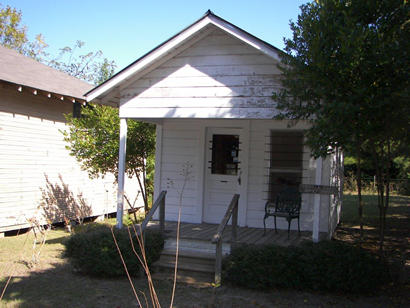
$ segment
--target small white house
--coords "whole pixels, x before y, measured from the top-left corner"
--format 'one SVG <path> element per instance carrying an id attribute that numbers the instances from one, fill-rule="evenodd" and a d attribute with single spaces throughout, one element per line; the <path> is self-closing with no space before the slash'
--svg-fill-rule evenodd
<path id="1" fill-rule="evenodd" d="M 87 172 L 81 169 L 80 165 L 67 149 L 61 131 L 66 130 L 66 121 L 64 115 L 85 102 L 84 93 L 92 88 L 92 85 L 22 55 L 13 50 L 0 46 L 0 236 L 7 231 L 30 227 L 33 219 L 37 219 L 40 223 L 63 221 L 65 215 L 69 220 L 76 214 L 84 216 L 96 216 L 116 212 L 116 188 L 113 184 L 115 177 L 111 174 L 104 178 L 90 179 Z M 43 212 L 46 206 L 47 213 Z"/>
<path id="2" fill-rule="evenodd" d="M 177 220 L 179 197 L 184 182 L 181 221 L 195 223 L 220 223 L 234 193 L 240 194 L 239 202 L 238 225 L 262 228 L 266 201 L 273 198 L 284 185 L 311 187 L 302 194 L 301 229 L 312 231 L 314 239 L 318 241 L 319 235 L 331 236 L 339 220 L 340 206 L 340 190 L 335 194 L 323 193 L 332 186 L 340 187 L 341 154 L 322 159 L 312 159 L 308 148 L 303 144 L 303 134 L 309 124 L 302 122 L 290 127 L 288 121 L 272 120 L 276 114 L 275 103 L 271 98 L 273 91 L 279 88 L 281 73 L 277 67 L 282 51 L 208 11 L 204 16 L 124 69 L 107 81 L 86 94 L 87 100 L 118 106 L 121 120 L 121 141 L 120 160 L 123 168 L 125 152 L 126 118 L 156 123 L 155 197 L 163 190 L 167 190 L 165 218 L 168 222 Z M 118 206 L 121 211 L 123 201 L 122 195 L 124 175 L 122 171 L 119 176 Z M 186 161 L 190 165 L 188 178 L 180 174 Z M 287 229 L 287 221 L 278 219 L 278 228 Z M 267 219 L 268 227 L 273 227 L 273 219 Z M 292 223 L 292 229 L 298 227 Z"/>

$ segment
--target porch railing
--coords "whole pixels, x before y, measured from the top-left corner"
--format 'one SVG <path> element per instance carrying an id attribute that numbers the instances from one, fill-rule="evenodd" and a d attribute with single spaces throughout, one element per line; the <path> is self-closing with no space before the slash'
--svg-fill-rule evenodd
<path id="1" fill-rule="evenodd" d="M 141 230 L 144 231 L 148 223 L 152 218 L 158 207 L 159 207 L 159 216 L 160 232 L 163 233 L 165 228 L 165 199 L 167 191 L 163 190 L 160 194 L 154 203 L 152 207 L 146 216 L 144 220 L 141 225 Z"/>
<path id="2" fill-rule="evenodd" d="M 232 229 L 231 242 L 235 242 L 237 238 L 238 206 L 238 201 L 240 196 L 239 194 L 235 194 L 232 199 L 224 216 L 219 226 L 218 225 L 217 233 L 213 236 L 212 243 L 216 243 L 216 249 L 215 272 L 215 285 L 218 286 L 221 284 L 222 258 L 222 241 L 223 233 L 228 222 L 232 216 Z"/>

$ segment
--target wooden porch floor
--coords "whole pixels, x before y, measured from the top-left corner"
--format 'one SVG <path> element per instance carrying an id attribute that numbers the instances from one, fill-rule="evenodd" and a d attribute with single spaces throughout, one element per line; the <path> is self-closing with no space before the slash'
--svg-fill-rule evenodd
<path id="1" fill-rule="evenodd" d="M 312 241 L 312 232 L 301 232 L 299 237 L 298 231 L 290 231 L 289 240 L 288 237 L 287 230 L 278 230 L 276 234 L 274 229 L 267 229 L 265 236 L 263 228 L 238 227 L 237 234 L 237 243 L 254 244 L 259 245 L 274 244 L 282 246 L 298 245 L 305 241 Z M 204 223 L 199 224 L 187 223 L 181 223 L 180 228 L 180 238 L 183 239 L 200 240 L 211 241 L 219 225 Z M 176 238 L 177 228 L 177 222 L 165 222 L 165 234 L 167 238 Z M 223 242 L 230 242 L 231 238 L 231 226 L 227 226 L 223 235 Z M 147 226 L 148 229 L 159 229 L 159 221 L 150 221 Z"/>

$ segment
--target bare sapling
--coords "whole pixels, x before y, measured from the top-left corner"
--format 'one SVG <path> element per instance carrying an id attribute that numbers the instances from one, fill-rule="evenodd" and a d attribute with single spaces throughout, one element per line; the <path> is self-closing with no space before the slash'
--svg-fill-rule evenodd
<path id="1" fill-rule="evenodd" d="M 155 289 L 149 268 L 145 251 L 145 247 L 143 233 L 141 227 L 138 233 L 134 225 L 132 225 L 133 230 L 138 243 L 139 248 L 141 253 L 138 253 L 135 246 L 132 234 L 129 226 L 127 229 L 129 237 L 132 250 L 135 255 L 138 259 L 140 263 L 147 278 L 148 287 L 150 294 L 151 304 L 153 308 L 161 308 Z M 121 250 L 118 244 L 112 227 L 111 229 L 112 235 L 118 252 L 120 256 L 124 269 L 126 273 L 134 295 L 140 307 L 143 307 L 137 293 L 131 278 L 125 262 L 122 256 Z M 139 291 L 143 296 L 145 300 L 146 307 L 149 307 L 148 300 L 144 292 Z"/>
<path id="2" fill-rule="evenodd" d="M 182 186 L 179 190 L 178 188 L 177 191 L 179 196 L 178 213 L 177 227 L 176 242 L 175 264 L 174 271 L 174 278 L 173 287 L 170 305 L 171 308 L 173 307 L 174 298 L 175 294 L 177 278 L 178 263 L 179 249 L 180 227 L 181 215 L 182 207 L 182 203 L 184 191 L 186 187 L 188 180 L 190 180 L 192 173 L 192 164 L 188 161 L 182 165 L 182 166 L 180 174 L 183 180 Z"/>
<path id="3" fill-rule="evenodd" d="M 138 259 L 146 276 L 150 297 L 151 304 L 153 308 L 160 308 L 161 306 L 155 288 L 149 267 L 147 260 L 143 232 L 141 225 L 139 225 L 139 230 L 137 230 L 134 224 L 131 226 L 134 232 L 135 237 L 138 243 L 140 253 L 139 254 L 134 244 L 133 236 L 130 230 L 130 227 L 127 228 L 131 247 L 133 252 Z M 176 287 L 177 277 L 178 261 L 180 226 L 182 207 L 183 195 L 187 183 L 190 179 L 192 174 L 192 165 L 189 161 L 182 165 L 180 175 L 182 178 L 182 186 L 177 191 L 179 198 L 177 228 L 175 261 L 173 285 L 170 307 L 173 307 L 174 298 Z M 135 288 L 118 244 L 112 227 L 111 230 L 115 245 L 119 254 L 125 271 L 135 297 L 140 307 L 143 307 L 140 299 Z M 148 300 L 144 292 L 138 291 L 144 296 L 146 307 L 149 307 Z M 173 180 L 168 180 L 168 185 L 173 186 L 174 184 Z M 129 204 L 131 203 L 127 200 Z"/>
<path id="4" fill-rule="evenodd" d="M 135 297 L 139 305 L 139 307 L 143 307 L 138 296 L 133 283 L 130 275 L 126 264 L 123 257 L 119 246 L 117 242 L 116 237 L 114 233 L 113 229 L 111 226 L 111 231 L 115 245 L 119 254 L 120 258 L 122 263 L 128 279 L 132 289 Z"/>
<path id="5" fill-rule="evenodd" d="M 139 196 L 141 193 L 139 190 L 133 201 L 132 203 L 125 192 L 124 194 L 124 198 L 128 204 L 134 217 L 134 222 L 137 223 L 138 221 L 136 214 L 139 210 L 140 209 L 144 207 L 145 206 L 136 207 L 135 205 L 137 201 Z"/>
<path id="6" fill-rule="evenodd" d="M 30 224 L 32 231 L 34 235 L 32 249 L 32 255 L 31 266 L 34 266 L 40 262 L 40 257 L 41 251 L 45 244 L 49 230 L 51 229 L 51 225 L 49 222 L 47 225 L 43 225 L 38 218 L 34 217 L 31 218 L 26 220 L 30 223 Z"/>

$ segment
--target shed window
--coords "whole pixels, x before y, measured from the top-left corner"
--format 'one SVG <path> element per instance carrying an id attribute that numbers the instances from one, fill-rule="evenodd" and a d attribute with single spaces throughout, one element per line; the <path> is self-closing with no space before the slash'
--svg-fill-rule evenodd
<path id="1" fill-rule="evenodd" d="M 73 118 L 80 118 L 81 116 L 81 111 L 82 107 L 81 103 L 77 102 L 74 102 L 73 105 Z"/>
<path id="2" fill-rule="evenodd" d="M 278 193 L 286 187 L 292 186 L 297 188 L 302 183 L 303 161 L 303 132 L 293 132 L 271 131 L 270 138 L 270 157 L 269 180 L 269 191 L 268 196 L 269 200 L 274 201 Z"/>
<path id="3" fill-rule="evenodd" d="M 214 134 L 212 140 L 212 151 L 211 172 L 212 174 L 233 175 L 237 175 L 238 169 L 239 135 L 228 135 Z"/>

